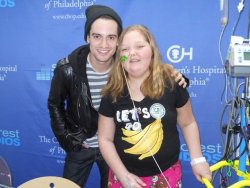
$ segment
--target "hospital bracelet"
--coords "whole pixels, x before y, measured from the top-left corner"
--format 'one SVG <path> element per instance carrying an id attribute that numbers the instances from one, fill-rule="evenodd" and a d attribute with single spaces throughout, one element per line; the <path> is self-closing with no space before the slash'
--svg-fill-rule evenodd
<path id="1" fill-rule="evenodd" d="M 195 158 L 191 160 L 190 165 L 191 163 L 191 166 L 197 165 L 197 164 L 206 162 L 206 158 L 204 157 L 198 157 L 200 158 Z"/>

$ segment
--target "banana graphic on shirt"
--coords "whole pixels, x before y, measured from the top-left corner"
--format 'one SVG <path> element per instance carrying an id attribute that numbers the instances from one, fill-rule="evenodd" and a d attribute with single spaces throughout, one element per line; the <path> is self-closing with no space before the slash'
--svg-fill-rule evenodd
<path id="1" fill-rule="evenodd" d="M 163 131 L 159 131 L 158 134 L 158 138 L 156 143 L 150 151 L 141 155 L 139 158 L 141 160 L 144 158 L 149 157 L 157 153 L 160 148 L 163 138 Z"/>
<path id="2" fill-rule="evenodd" d="M 124 135 L 128 137 L 122 137 L 122 140 L 124 140 L 132 144 L 135 144 L 142 138 L 145 133 L 149 130 L 150 126 L 147 126 L 146 128 L 140 131 L 130 131 L 123 128 L 122 129 Z"/>
<path id="3" fill-rule="evenodd" d="M 139 131 L 130 131 L 123 129 L 122 128 L 123 134 L 127 137 L 122 137 L 122 139 L 133 145 L 132 147 L 124 150 L 125 153 L 128 153 L 136 155 L 140 155 L 138 160 L 141 160 L 145 158 L 153 155 L 157 153 L 161 146 L 163 138 L 163 131 L 162 126 L 161 119 L 156 119 L 156 120 L 144 128 L 143 130 Z"/>

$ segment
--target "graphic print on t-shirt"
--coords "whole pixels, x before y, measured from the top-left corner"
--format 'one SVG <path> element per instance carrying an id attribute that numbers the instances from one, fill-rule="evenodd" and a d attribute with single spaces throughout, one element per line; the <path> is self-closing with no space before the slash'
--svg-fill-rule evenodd
<path id="1" fill-rule="evenodd" d="M 148 125 L 142 130 L 138 131 L 139 130 L 127 130 L 123 128 L 122 129 L 123 135 L 122 140 L 123 140 L 133 145 L 129 148 L 124 150 L 125 154 L 126 153 L 137 155 L 140 155 L 138 160 L 141 160 L 147 157 L 149 157 L 157 153 L 161 146 L 163 138 L 163 129 L 161 121 L 161 119 L 165 114 L 165 109 L 162 104 L 156 103 L 150 107 L 150 115 L 155 118 L 156 118 L 156 120 Z"/>

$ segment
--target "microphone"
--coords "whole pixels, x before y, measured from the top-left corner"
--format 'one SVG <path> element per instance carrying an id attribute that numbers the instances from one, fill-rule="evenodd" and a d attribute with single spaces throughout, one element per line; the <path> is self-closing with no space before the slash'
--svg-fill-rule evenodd
<path id="1" fill-rule="evenodd" d="M 220 7 L 221 17 L 220 21 L 222 26 L 226 26 L 228 22 L 228 0 L 220 0 Z"/>

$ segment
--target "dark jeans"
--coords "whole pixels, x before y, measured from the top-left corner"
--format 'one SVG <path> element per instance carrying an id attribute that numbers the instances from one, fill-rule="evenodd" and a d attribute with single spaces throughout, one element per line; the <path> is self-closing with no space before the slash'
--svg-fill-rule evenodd
<path id="1" fill-rule="evenodd" d="M 107 188 L 108 186 L 108 166 L 101 155 L 99 148 L 83 148 L 81 151 L 77 152 L 70 152 L 66 154 L 63 176 L 63 177 L 68 179 L 74 182 L 80 186 L 84 188 L 88 179 L 90 173 L 94 163 L 96 162 L 97 165 L 99 169 L 101 180 L 100 182 L 101 188 Z"/>

